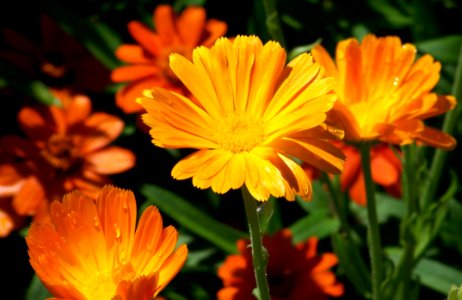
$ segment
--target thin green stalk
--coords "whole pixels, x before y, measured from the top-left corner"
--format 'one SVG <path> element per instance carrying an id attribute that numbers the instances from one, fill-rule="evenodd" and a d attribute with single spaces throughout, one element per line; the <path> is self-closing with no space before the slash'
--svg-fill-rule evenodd
<path id="1" fill-rule="evenodd" d="M 266 15 L 266 25 L 269 35 L 270 33 L 271 38 L 277 41 L 278 41 L 285 49 L 286 45 L 284 37 L 279 19 L 278 12 L 274 0 L 262 0 L 263 4 Z"/>
<path id="2" fill-rule="evenodd" d="M 334 205 L 336 214 L 338 215 L 342 228 L 348 236 L 352 238 L 357 243 L 360 239 L 356 233 L 352 229 L 348 221 L 347 215 L 347 206 L 343 203 L 341 194 L 342 192 L 336 190 L 340 190 L 340 187 L 334 187 L 333 183 L 329 177 L 326 173 L 322 173 L 322 181 L 326 184 Z"/>
<path id="3" fill-rule="evenodd" d="M 447 151 L 441 149 L 437 149 L 434 154 L 428 177 L 423 187 L 421 198 L 421 207 L 423 208 L 428 206 L 434 198 L 439 182 L 444 165 L 447 155 Z M 451 134 L 453 131 L 456 124 L 462 108 L 462 104 L 459 102 L 453 111 L 451 111 L 446 114 L 442 128 L 442 131 Z M 452 93 L 458 101 L 462 100 L 462 48 L 461 46 L 458 63 L 455 75 L 455 79 L 452 90 Z"/>
<path id="4" fill-rule="evenodd" d="M 413 269 L 415 265 L 414 257 L 415 243 L 414 238 L 410 231 L 410 223 L 413 216 L 417 211 L 417 207 L 416 198 L 413 192 L 414 183 L 413 170 L 414 165 L 413 162 L 414 145 L 410 145 L 402 147 L 404 159 L 403 162 L 402 187 L 403 191 L 403 200 L 406 206 L 406 212 L 401 224 L 401 241 L 403 245 L 404 251 L 397 266 L 394 280 L 397 285 L 396 294 L 399 297 L 396 299 L 410 299 L 409 291 Z"/>
<path id="5" fill-rule="evenodd" d="M 266 268 L 268 255 L 262 244 L 262 238 L 257 209 L 256 200 L 252 197 L 247 188 L 244 185 L 241 190 L 242 192 L 244 203 L 249 229 L 252 253 L 254 271 L 256 280 L 259 297 L 260 300 L 271 300 L 267 279 Z"/>
<path id="6" fill-rule="evenodd" d="M 381 300 L 381 295 L 380 286 L 382 282 L 382 259 L 383 259 L 377 213 L 375 194 L 375 186 L 372 178 L 370 162 L 370 144 L 364 143 L 360 145 L 361 160 L 365 183 L 367 200 L 368 224 L 368 232 L 367 230 L 369 254 L 371 261 L 372 288 L 373 300 Z"/>

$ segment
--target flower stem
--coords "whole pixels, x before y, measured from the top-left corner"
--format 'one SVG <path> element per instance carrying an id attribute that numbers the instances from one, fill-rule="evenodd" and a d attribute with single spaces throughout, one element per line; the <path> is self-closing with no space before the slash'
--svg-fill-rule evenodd
<path id="1" fill-rule="evenodd" d="M 424 208 L 428 206 L 434 198 L 448 152 L 441 149 L 437 149 L 434 154 L 431 165 L 429 175 L 423 187 L 421 198 L 421 207 Z M 460 102 L 454 109 L 446 114 L 442 128 L 442 131 L 446 133 L 451 134 L 455 127 L 462 109 Z M 454 83 L 452 89 L 452 93 L 455 97 L 458 100 L 462 99 L 462 47 L 459 56 L 457 68 L 456 70 Z"/>
<path id="2" fill-rule="evenodd" d="M 256 280 L 257 288 L 260 300 L 271 300 L 267 279 L 266 270 L 268 255 L 262 243 L 262 238 L 257 209 L 256 200 L 252 197 L 247 188 L 244 185 L 241 190 L 242 192 L 244 203 L 249 229 L 252 253 L 254 271 Z"/>
<path id="3" fill-rule="evenodd" d="M 378 222 L 375 195 L 375 188 L 371 173 L 370 160 L 370 144 L 364 143 L 360 145 L 361 160 L 365 183 L 367 201 L 368 223 L 368 229 L 367 233 L 368 239 L 369 253 L 371 261 L 372 277 L 372 291 L 374 300 L 380 300 L 381 298 L 380 285 L 382 281 L 382 252 Z"/>

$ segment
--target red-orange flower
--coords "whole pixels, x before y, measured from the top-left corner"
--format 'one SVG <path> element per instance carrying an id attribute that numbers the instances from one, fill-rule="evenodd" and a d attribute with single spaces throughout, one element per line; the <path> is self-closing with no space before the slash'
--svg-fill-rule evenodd
<path id="1" fill-rule="evenodd" d="M 171 53 L 179 53 L 190 58 L 195 47 L 200 45 L 211 46 L 217 38 L 225 34 L 227 27 L 226 23 L 214 19 L 206 20 L 206 12 L 204 8 L 193 6 L 187 7 L 180 15 L 176 16 L 171 5 L 158 5 L 154 11 L 153 20 L 156 29 L 154 33 L 146 26 L 138 21 L 133 21 L 128 24 L 129 32 L 138 44 L 124 44 L 117 49 L 116 56 L 130 65 L 115 69 L 112 73 L 112 80 L 116 82 L 129 82 L 129 84 L 118 91 L 116 95 L 116 104 L 126 113 L 142 112 L 142 107 L 134 100 L 142 95 L 143 90 L 155 87 L 163 87 L 188 96 L 188 92 L 170 69 L 168 58 Z"/>
<path id="2" fill-rule="evenodd" d="M 456 99 L 451 96 L 440 96 L 431 92 L 438 81 L 441 67 L 440 63 L 434 61 L 430 55 L 424 55 L 415 61 L 417 51 L 413 44 L 402 44 L 400 38 L 391 36 L 378 38 L 369 33 L 360 44 L 356 39 L 352 38 L 342 41 L 337 45 L 336 54 L 336 65 L 322 46 L 317 46 L 313 49 L 312 54 L 316 61 L 325 67 L 327 76 L 334 76 L 337 80 L 335 91 L 339 98 L 334 107 L 329 113 L 330 120 L 345 130 L 345 140 L 352 141 L 378 140 L 393 144 L 409 144 L 414 140 L 428 145 L 445 149 L 453 149 L 456 143 L 454 138 L 435 129 L 425 126 L 423 120 L 442 114 L 456 106 Z"/>
<path id="3" fill-rule="evenodd" d="M 26 37 L 19 33 L 10 29 L 6 29 L 2 30 L 4 38 L 10 49 L 5 49 L 0 51 L 0 58 L 16 66 L 32 78 L 41 80 L 48 86 L 53 88 L 66 89 L 76 92 L 96 92 L 101 91 L 109 82 L 110 72 L 104 67 L 81 45 L 73 38 L 56 25 L 54 21 L 44 14 L 40 20 L 41 38 L 38 44 L 34 43 Z"/>
<path id="4" fill-rule="evenodd" d="M 40 219 L 47 216 L 48 201 L 60 199 L 64 193 L 77 189 L 90 196 L 95 196 L 99 191 L 100 187 L 109 182 L 108 175 L 119 173 L 129 169 L 135 164 L 135 156 L 131 151 L 117 146 L 107 146 L 120 135 L 124 125 L 121 119 L 106 113 L 99 112 L 91 114 L 91 103 L 88 97 L 80 95 L 72 96 L 65 92 L 55 92 L 55 96 L 61 100 L 62 106 L 25 107 L 18 113 L 18 122 L 29 139 L 24 139 L 18 136 L 4 136 L 0 138 L 0 201 L 11 201 L 11 207 L 16 214 L 22 216 L 33 216 Z M 3 235 L 9 233 L 4 230 Z"/>
<path id="5" fill-rule="evenodd" d="M 400 161 L 389 145 L 384 143 L 373 146 L 370 151 L 372 178 L 374 182 L 384 188 L 391 195 L 399 198 L 401 195 L 401 175 L 402 167 Z M 343 171 L 340 175 L 340 181 L 342 190 L 348 192 L 351 199 L 359 205 L 365 205 L 367 201 L 365 191 L 365 185 L 363 171 L 361 165 L 361 160 L 360 153 L 355 147 L 339 142 L 335 142 L 335 145 L 340 148 L 346 157 Z M 312 180 L 320 178 L 320 171 L 307 163 L 303 163 L 302 167 L 308 177 Z"/>
<path id="6" fill-rule="evenodd" d="M 400 161 L 389 145 L 384 144 L 380 144 L 371 148 L 370 156 L 371 158 L 371 168 L 372 178 L 375 183 L 383 187 L 387 192 L 396 197 L 400 197 L 401 193 L 401 173 L 402 167 Z M 343 190 L 348 192 L 351 199 L 360 205 L 366 205 L 367 199 L 365 192 L 365 185 L 363 172 L 361 166 L 361 159 L 359 151 L 355 147 L 342 144 L 341 148 L 347 157 L 344 167 L 344 171 L 340 177 L 341 186 Z"/>
<path id="7" fill-rule="evenodd" d="M 33 223 L 26 239 L 29 250 L 30 262 L 39 278 L 52 294 L 58 299 L 86 300 L 91 299 L 145 300 L 152 299 L 169 283 L 182 267 L 187 257 L 187 248 L 185 244 L 175 250 L 178 232 L 171 226 L 163 228 L 161 215 L 155 206 L 148 207 L 141 216 L 136 231 L 136 201 L 133 193 L 109 186 L 105 186 L 95 201 L 76 191 L 66 195 L 61 202 L 57 201 L 53 202 L 50 209 L 51 223 Z"/>
<path id="8" fill-rule="evenodd" d="M 271 296 L 272 300 L 301 300 L 305 299 L 316 300 L 324 300 L 331 296 L 341 296 L 344 292 L 344 286 L 337 281 L 334 273 L 329 269 L 337 264 L 337 257 L 332 253 L 317 254 L 317 238 L 312 237 L 305 243 L 292 244 L 292 236 L 290 231 L 285 229 L 272 236 L 264 236 L 263 242 L 269 254 L 269 258 L 267 270 Z M 224 287 L 217 294 L 218 300 L 252 300 L 257 299 L 251 294 L 256 285 L 252 263 L 251 249 L 248 247 L 249 241 L 239 239 L 238 244 L 239 255 L 232 255 L 227 257 L 224 263 L 218 270 L 218 276 L 222 279 Z"/>

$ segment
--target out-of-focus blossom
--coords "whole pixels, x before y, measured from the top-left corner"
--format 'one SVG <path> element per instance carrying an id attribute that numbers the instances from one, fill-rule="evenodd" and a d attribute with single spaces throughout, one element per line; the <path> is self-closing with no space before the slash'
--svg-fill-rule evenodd
<path id="1" fill-rule="evenodd" d="M 191 178 L 196 187 L 204 189 L 211 187 L 216 193 L 222 193 L 245 186 L 256 200 L 265 201 L 271 195 L 292 200 L 298 195 L 305 199 L 310 199 L 312 193 L 311 182 L 302 169 L 292 158 L 298 158 L 330 173 L 338 173 L 343 169 L 344 154 L 330 143 L 339 137 L 325 125 L 326 113 L 334 104 L 336 96 L 331 93 L 334 82 L 331 78 L 324 78 L 323 69 L 306 53 L 299 56 L 286 65 L 286 52 L 276 41 L 263 44 L 257 36 L 239 36 L 232 40 L 221 38 L 211 48 L 199 47 L 193 51 L 193 62 L 177 53 L 170 56 L 170 68 L 178 78 L 191 92 L 193 97 L 187 98 L 177 93 L 160 88 L 145 91 L 144 97 L 137 99 L 147 112 L 143 117 L 144 122 L 151 128 L 150 133 L 156 146 L 167 148 L 192 148 L 198 150 L 176 164 L 171 175 L 178 180 Z"/>
<path id="2" fill-rule="evenodd" d="M 401 175 L 402 167 L 400 161 L 389 145 L 384 143 L 373 146 L 370 151 L 372 178 L 374 182 L 382 187 L 386 192 L 395 197 L 401 197 Z M 360 153 L 355 147 L 339 142 L 334 144 L 345 153 L 346 157 L 343 171 L 340 175 L 340 181 L 342 190 L 347 192 L 353 201 L 360 205 L 365 205 L 367 201 L 366 197 L 364 177 L 361 165 L 361 160 Z M 309 164 L 303 163 L 302 167 L 311 180 L 319 179 L 321 173 Z"/>
<path id="3" fill-rule="evenodd" d="M 0 138 L 0 202 L 19 216 L 33 216 L 39 219 L 46 218 L 48 214 L 48 203 L 61 198 L 64 193 L 77 189 L 92 197 L 96 196 L 102 186 L 109 182 L 108 175 L 120 173 L 130 169 L 135 163 L 135 156 L 131 151 L 117 146 L 108 146 L 121 134 L 124 124 L 118 117 L 101 112 L 91 113 L 91 103 L 88 97 L 80 95 L 71 96 L 67 91 L 53 92 L 57 98 L 61 100 L 62 106 L 51 106 L 25 107 L 18 113 L 18 121 L 28 139 L 17 136 L 4 136 Z M 13 223 L 2 227 L 12 229 Z M 3 230 L 2 235 L 8 234 L 9 230 Z"/>
<path id="4" fill-rule="evenodd" d="M 2 29 L 3 37 L 10 48 L 0 50 L 0 59 L 14 65 L 31 77 L 43 81 L 46 85 L 55 89 L 66 89 L 76 93 L 97 92 L 101 91 L 110 81 L 110 72 L 100 63 L 81 45 L 72 37 L 63 31 L 52 19 L 45 15 L 43 15 L 40 20 L 41 37 L 37 43 L 17 32 L 10 29 Z"/>
<path id="5" fill-rule="evenodd" d="M 371 148 L 370 154 L 371 160 L 371 168 L 372 178 L 374 182 L 384 188 L 390 195 L 397 197 L 401 197 L 401 173 L 402 167 L 400 161 L 388 144 L 380 144 Z M 344 168 L 344 172 L 340 175 L 341 186 L 343 190 L 348 192 L 351 199 L 360 205 L 366 205 L 367 201 L 363 171 L 361 167 L 361 159 L 359 151 L 355 147 L 342 144 L 341 148 L 347 157 Z"/>
<path id="6" fill-rule="evenodd" d="M 313 237 L 306 242 L 293 245 L 291 232 L 285 229 L 272 236 L 264 236 L 263 241 L 269 256 L 267 270 L 270 293 L 273 300 L 326 300 L 330 297 L 335 297 L 343 295 L 344 291 L 343 285 L 337 281 L 336 276 L 330 269 L 337 264 L 337 257 L 332 253 L 317 254 L 317 238 Z M 238 240 L 238 249 L 241 254 L 228 256 L 218 271 L 218 276 L 222 279 L 224 287 L 218 291 L 217 298 L 221 300 L 252 300 L 257 299 L 251 294 L 256 285 L 254 271 L 252 265 L 251 249 L 247 240 Z"/>
<path id="7" fill-rule="evenodd" d="M 161 216 L 157 208 L 150 206 L 143 212 L 135 231 L 137 211 L 134 193 L 109 186 L 104 186 L 95 201 L 76 191 L 66 195 L 61 202 L 56 201 L 51 204 L 50 213 L 51 223 L 39 223 L 33 222 L 26 238 L 31 264 L 39 278 L 51 293 L 58 299 L 91 300 L 89 299 L 149 300 L 155 296 L 169 283 L 182 267 L 187 257 L 187 246 L 182 244 L 176 251 L 177 231 L 171 226 L 163 228 Z"/>
<path id="8" fill-rule="evenodd" d="M 143 90 L 155 87 L 162 87 L 185 95 L 189 93 L 169 67 L 168 58 L 171 53 L 178 53 L 191 59 L 192 50 L 197 46 L 202 45 L 210 47 L 217 38 L 225 34 L 227 27 L 226 23 L 214 19 L 206 20 L 206 12 L 204 8 L 196 6 L 187 7 L 182 13 L 177 16 L 170 5 L 158 5 L 154 11 L 153 20 L 155 28 L 154 32 L 145 25 L 138 21 L 133 21 L 128 24 L 128 28 L 131 35 L 138 44 L 125 44 L 119 47 L 116 52 L 117 57 L 129 65 L 120 67 L 112 71 L 112 80 L 116 82 L 130 82 L 116 93 L 116 104 L 126 113 L 142 112 L 142 107 L 134 100 L 142 95 Z"/>
<path id="9" fill-rule="evenodd" d="M 442 114 L 453 108 L 456 104 L 455 98 L 451 96 L 441 96 L 431 92 L 438 81 L 441 67 L 440 63 L 434 61 L 430 55 L 424 55 L 415 61 L 417 51 L 413 44 L 402 44 L 399 37 L 390 36 L 378 38 L 370 33 L 359 43 L 356 39 L 352 38 L 342 41 L 337 45 L 335 63 L 322 46 L 318 45 L 313 49 L 312 54 L 316 61 L 325 67 L 327 75 L 332 76 L 337 80 L 335 91 L 339 99 L 329 114 L 330 120 L 345 130 L 345 141 L 363 141 L 378 140 L 389 143 L 402 145 L 410 143 L 414 140 L 431 146 L 449 150 L 455 147 L 456 143 L 454 138 L 435 129 L 425 126 L 423 120 Z"/>

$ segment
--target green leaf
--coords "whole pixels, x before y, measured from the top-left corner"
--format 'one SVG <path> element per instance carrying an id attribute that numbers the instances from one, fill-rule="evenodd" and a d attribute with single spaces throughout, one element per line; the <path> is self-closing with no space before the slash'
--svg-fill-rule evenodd
<path id="1" fill-rule="evenodd" d="M 457 63 L 459 56 L 462 43 L 462 35 L 450 35 L 442 37 L 424 41 L 416 44 L 417 49 L 422 52 L 430 54 L 438 60 L 442 62 L 449 63 Z"/>
<path id="2" fill-rule="evenodd" d="M 296 200 L 301 207 L 307 212 L 319 211 L 320 210 L 329 211 L 329 206 L 330 198 L 329 194 L 324 187 L 321 181 L 317 180 L 312 182 L 313 195 L 313 199 L 310 201 L 305 201 L 297 196 Z"/>
<path id="3" fill-rule="evenodd" d="M 60 2 L 52 1 L 44 1 L 43 3 L 47 12 L 67 33 L 73 36 L 78 40 L 103 64 L 110 69 L 114 69 L 122 64 L 115 56 L 115 51 L 122 41 L 118 33 L 111 28 L 106 24 L 100 21 L 97 22 L 83 19 L 73 14 L 61 6 Z"/>
<path id="4" fill-rule="evenodd" d="M 406 12 L 401 10 L 397 7 L 392 4 L 388 1 L 384 0 L 368 0 L 368 3 L 371 8 L 382 16 L 392 27 L 396 28 L 400 28 L 405 27 L 411 25 L 413 21 L 411 17 Z"/>
<path id="5" fill-rule="evenodd" d="M 452 285 L 456 283 L 458 284 L 462 282 L 462 272 L 459 270 L 432 259 L 424 258 L 416 265 L 414 269 L 414 273 L 419 279 L 422 284 L 423 285 L 429 288 L 446 295 L 450 289 Z M 400 256 L 401 256 L 402 250 L 397 248 L 389 248 L 385 250 L 385 251 L 394 262 L 398 261 Z"/>
<path id="6" fill-rule="evenodd" d="M 293 59 L 299 55 L 310 51 L 316 46 L 322 42 L 322 39 L 319 38 L 312 43 L 304 45 L 299 46 L 294 48 L 290 51 L 288 55 L 288 59 L 289 61 Z"/>
<path id="7" fill-rule="evenodd" d="M 305 241 L 310 237 L 315 236 L 322 239 L 330 235 L 338 230 L 340 226 L 339 219 L 330 217 L 325 211 L 316 211 L 301 219 L 300 219 L 290 226 L 290 229 L 293 235 L 293 240 L 295 243 Z"/>
<path id="8" fill-rule="evenodd" d="M 17 69 L 13 66 L 7 63 L 0 61 L 0 83 L 1 87 L 9 87 L 14 89 L 23 94 L 32 98 L 45 105 L 60 105 L 60 101 L 52 95 L 49 89 L 45 84 L 40 81 L 31 79 L 27 77 L 27 75 Z"/>
<path id="9" fill-rule="evenodd" d="M 339 264 L 345 273 L 347 278 L 351 281 L 357 292 L 364 296 L 367 299 L 371 298 L 371 288 L 370 284 L 371 282 L 370 273 L 363 260 L 363 257 L 354 243 L 345 235 L 337 234 L 332 234 L 332 245 L 335 253 L 339 260 Z"/>
<path id="10" fill-rule="evenodd" d="M 248 238 L 247 234 L 222 223 L 212 218 L 207 214 L 203 212 L 188 201 L 175 194 L 172 192 L 155 185 L 150 184 L 146 184 L 141 187 L 140 191 L 147 199 L 144 207 L 151 204 L 157 206 L 160 210 L 191 231 L 228 253 L 237 253 L 236 245 L 237 239 Z"/>
<path id="11" fill-rule="evenodd" d="M 30 300 L 45 299 L 52 296 L 39 279 L 35 274 L 32 278 L 31 282 L 26 292 L 25 299 L 26 300 Z"/>
<path id="12" fill-rule="evenodd" d="M 390 218 L 394 217 L 399 219 L 403 219 L 405 209 L 404 204 L 400 199 L 397 199 L 383 193 L 376 193 L 376 201 L 378 218 L 378 222 L 381 224 L 386 223 Z M 367 208 L 363 206 L 358 205 L 351 200 L 350 206 L 352 211 L 356 216 L 359 221 L 363 224 L 367 224 Z"/>

